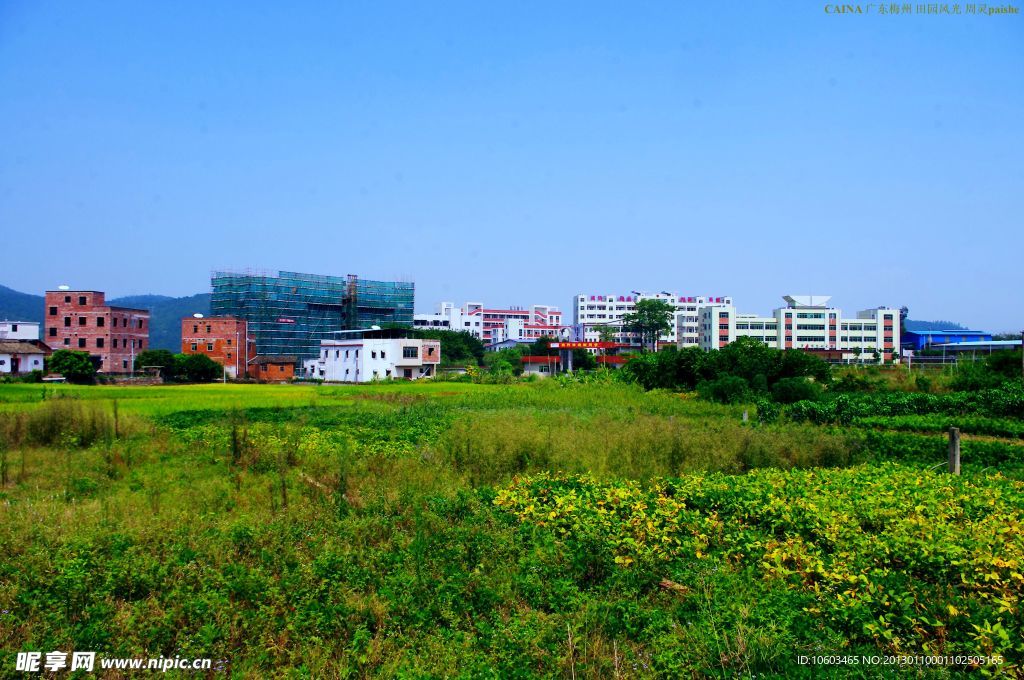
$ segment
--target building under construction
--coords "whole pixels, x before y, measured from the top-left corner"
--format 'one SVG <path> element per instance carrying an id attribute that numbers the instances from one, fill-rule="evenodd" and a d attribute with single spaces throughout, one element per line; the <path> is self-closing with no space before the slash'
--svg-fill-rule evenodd
<path id="1" fill-rule="evenodd" d="M 333 331 L 368 328 L 373 325 L 392 323 L 413 325 L 414 284 L 410 282 L 393 282 L 362 279 L 355 275 L 344 277 L 318 275 L 281 271 L 276 274 L 249 271 L 239 272 L 216 271 L 211 274 L 212 291 L 211 310 L 214 315 L 232 316 L 247 320 L 250 337 L 255 337 L 257 353 L 261 355 L 295 355 L 301 359 L 319 356 L 321 340 L 334 338 Z"/>

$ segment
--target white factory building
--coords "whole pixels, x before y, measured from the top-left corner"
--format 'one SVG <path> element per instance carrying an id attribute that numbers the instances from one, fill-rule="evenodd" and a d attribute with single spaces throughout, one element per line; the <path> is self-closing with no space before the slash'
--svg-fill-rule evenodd
<path id="1" fill-rule="evenodd" d="M 322 340 L 319 357 L 303 361 L 303 374 L 305 378 L 336 382 L 371 382 L 377 380 L 397 379 L 414 380 L 435 376 L 440 361 L 441 349 L 440 341 L 404 337 L 407 333 L 401 329 L 373 329 L 356 331 L 340 331 L 336 333 L 338 339 Z"/>
<path id="2" fill-rule="evenodd" d="M 829 305 L 832 296 L 804 295 L 788 295 L 783 297 L 787 305 L 776 309 L 771 316 L 738 313 L 732 304 L 714 302 L 702 306 L 699 311 L 699 346 L 707 350 L 721 348 L 741 337 L 753 337 L 776 349 L 795 349 L 810 350 L 829 354 L 831 358 L 848 361 L 869 360 L 877 351 L 883 361 L 891 360 L 900 336 L 898 308 L 880 307 L 857 312 L 856 317 L 845 318 L 840 309 Z"/>
<path id="3" fill-rule="evenodd" d="M 659 339 L 659 344 L 677 344 L 681 346 L 699 346 L 700 332 L 699 309 L 708 304 L 733 304 L 730 296 L 688 296 L 666 291 L 651 293 L 633 291 L 628 294 L 579 294 L 574 297 L 573 308 L 573 341 L 600 341 L 603 330 L 609 328 L 613 330 L 613 341 L 622 343 L 639 344 L 636 334 L 622 330 L 622 317 L 635 311 L 636 303 L 645 299 L 657 299 L 665 301 L 675 309 L 673 323 L 669 331 Z"/>

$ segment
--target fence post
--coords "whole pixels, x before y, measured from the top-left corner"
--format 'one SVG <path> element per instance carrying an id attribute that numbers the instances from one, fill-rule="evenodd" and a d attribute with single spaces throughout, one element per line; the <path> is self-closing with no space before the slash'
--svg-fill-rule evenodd
<path id="1" fill-rule="evenodd" d="M 960 430 L 956 427 L 950 427 L 948 434 L 949 438 L 948 453 L 948 469 L 951 474 L 960 475 Z"/>

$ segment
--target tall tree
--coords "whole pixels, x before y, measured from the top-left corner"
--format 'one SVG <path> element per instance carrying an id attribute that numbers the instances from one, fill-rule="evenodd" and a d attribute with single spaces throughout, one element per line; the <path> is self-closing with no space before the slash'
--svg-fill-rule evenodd
<path id="1" fill-rule="evenodd" d="M 640 335 L 641 346 L 645 347 L 649 342 L 652 349 L 657 350 L 657 342 L 660 337 L 671 329 L 675 309 L 671 304 L 659 299 L 646 299 L 637 301 L 634 312 L 624 316 L 622 320 L 624 328 Z"/>

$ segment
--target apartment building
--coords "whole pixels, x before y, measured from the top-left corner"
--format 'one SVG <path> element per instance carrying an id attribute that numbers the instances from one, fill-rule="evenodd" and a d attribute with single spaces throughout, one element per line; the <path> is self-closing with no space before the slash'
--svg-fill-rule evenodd
<path id="1" fill-rule="evenodd" d="M 639 345 L 639 340 L 635 333 L 622 330 L 622 317 L 635 311 L 636 303 L 645 299 L 656 299 L 665 301 L 675 309 L 672 326 L 659 340 L 659 344 L 677 344 L 681 346 L 699 346 L 700 330 L 699 309 L 706 304 L 732 304 L 732 298 L 727 296 L 689 296 L 666 291 L 651 293 L 633 291 L 629 294 L 579 294 L 574 297 L 573 310 L 573 339 L 579 341 L 598 341 L 606 329 L 612 329 L 614 342 Z"/>
<path id="2" fill-rule="evenodd" d="M 126 373 L 132 371 L 135 355 L 148 348 L 149 320 L 151 315 L 146 310 L 106 305 L 105 293 L 98 291 L 61 289 L 45 291 L 45 342 L 53 350 L 67 349 L 88 352 L 98 364 L 98 371 L 106 373 Z"/>
<path id="3" fill-rule="evenodd" d="M 832 296 L 802 295 L 787 295 L 783 297 L 786 305 L 775 310 L 771 316 L 738 313 L 732 304 L 713 302 L 699 308 L 700 347 L 707 350 L 721 348 L 741 337 L 753 337 L 771 347 L 778 349 L 799 349 L 839 356 L 848 361 L 871 358 L 876 351 L 883 361 L 890 361 L 897 349 L 894 339 L 899 337 L 899 310 L 890 306 L 858 311 L 855 317 L 844 317 L 840 309 L 829 305 Z"/>
<path id="4" fill-rule="evenodd" d="M 460 309 L 450 302 L 442 302 L 434 314 L 419 314 L 414 317 L 414 327 L 421 328 L 470 332 L 488 346 L 511 342 L 532 342 L 542 337 L 560 338 L 568 335 L 569 328 L 563 324 L 562 312 L 557 306 L 537 304 L 526 307 L 514 307 L 507 309 L 489 308 L 480 302 L 468 302 Z"/>
<path id="5" fill-rule="evenodd" d="M 337 332 L 338 339 L 321 341 L 319 358 L 303 361 L 304 377 L 334 382 L 370 382 L 375 380 L 398 379 L 413 380 L 435 376 L 441 353 L 441 343 L 437 340 L 410 338 L 400 329 L 377 329 L 371 330 Z"/>
<path id="6" fill-rule="evenodd" d="M 185 354 L 204 354 L 223 366 L 229 378 L 246 377 L 252 370 L 253 362 L 256 358 L 256 340 L 249 336 L 246 320 L 233 317 L 205 317 L 201 314 L 181 319 L 181 351 Z"/>

